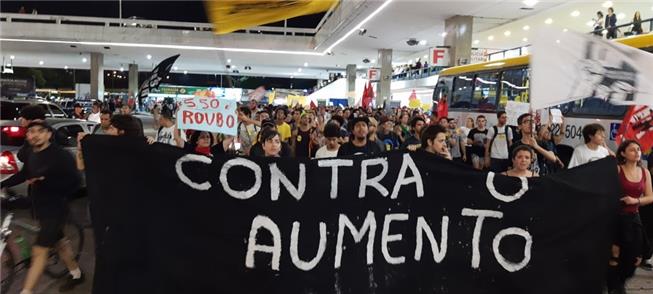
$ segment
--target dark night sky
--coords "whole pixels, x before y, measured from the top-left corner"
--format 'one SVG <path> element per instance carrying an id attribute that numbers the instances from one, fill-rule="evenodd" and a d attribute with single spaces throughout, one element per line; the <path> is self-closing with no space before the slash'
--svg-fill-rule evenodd
<path id="1" fill-rule="evenodd" d="M 117 18 L 119 10 L 119 1 L 24 1 L 2 0 L 0 11 L 10 13 L 17 13 L 22 5 L 29 14 L 34 8 L 41 14 L 82 16 L 103 17 L 110 17 Z M 203 1 L 134 1 L 124 0 L 122 3 L 122 11 L 123 18 L 135 16 L 139 18 L 153 20 L 162 20 L 196 22 L 208 22 L 204 9 L 204 5 Z M 311 15 L 294 18 L 288 21 L 288 26 L 293 27 L 307 28 L 317 26 L 324 13 Z M 282 26 L 283 22 L 272 24 L 273 25 Z"/>

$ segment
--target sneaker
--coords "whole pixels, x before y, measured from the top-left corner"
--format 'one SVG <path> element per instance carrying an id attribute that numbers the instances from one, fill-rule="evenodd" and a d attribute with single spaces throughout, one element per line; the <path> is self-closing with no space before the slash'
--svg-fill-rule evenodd
<path id="1" fill-rule="evenodd" d="M 85 280 L 85 277 L 83 272 L 80 277 L 81 278 L 75 279 L 73 279 L 72 275 L 68 275 L 67 279 L 66 280 L 62 286 L 60 286 L 59 290 L 60 292 L 64 292 L 69 291 L 73 289 L 78 285 L 82 284 Z"/>
<path id="2" fill-rule="evenodd" d="M 647 271 L 653 271 L 653 263 L 652 265 L 650 261 L 645 261 L 640 264 L 640 268 Z"/>

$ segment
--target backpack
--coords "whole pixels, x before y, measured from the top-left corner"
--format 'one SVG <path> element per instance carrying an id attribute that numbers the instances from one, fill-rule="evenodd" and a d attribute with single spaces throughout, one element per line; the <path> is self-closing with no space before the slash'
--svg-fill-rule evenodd
<path id="1" fill-rule="evenodd" d="M 497 126 L 493 126 L 494 133 L 492 138 L 489 143 L 489 148 L 488 152 L 491 152 L 493 143 L 498 134 L 498 130 Z M 508 125 L 504 125 L 504 130 L 506 138 L 506 145 L 508 149 L 508 151 L 510 151 L 510 147 L 508 135 L 508 129 L 509 129 Z M 510 158 L 510 153 L 509 156 Z"/>

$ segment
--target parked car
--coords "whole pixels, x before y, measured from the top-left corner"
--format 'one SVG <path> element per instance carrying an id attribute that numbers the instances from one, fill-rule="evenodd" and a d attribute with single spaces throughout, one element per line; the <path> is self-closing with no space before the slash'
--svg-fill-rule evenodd
<path id="1" fill-rule="evenodd" d="M 15 174 L 23 167 L 23 163 L 18 159 L 17 154 L 19 150 L 25 142 L 26 130 L 20 125 L 18 120 L 4 120 L 4 117 L 0 123 L 1 140 L 0 165 L 0 180 L 4 180 Z M 74 157 L 77 149 L 77 134 L 81 132 L 91 133 L 96 123 L 88 121 L 72 119 L 53 119 L 46 119 L 54 131 L 52 140 L 56 144 L 60 145 Z M 24 183 L 1 192 L 3 197 L 8 195 L 27 196 L 27 185 Z M 80 172 L 82 179 L 82 184 L 80 191 L 85 189 L 84 173 Z"/>
<path id="2" fill-rule="evenodd" d="M 45 100 L 37 99 L 14 99 L 0 98 L 0 121 L 17 120 L 19 116 L 20 110 L 25 106 L 31 104 L 35 104 L 40 106 L 44 109 L 46 113 L 46 117 L 51 118 L 65 118 L 68 116 L 64 111 L 58 104 L 50 102 Z"/>

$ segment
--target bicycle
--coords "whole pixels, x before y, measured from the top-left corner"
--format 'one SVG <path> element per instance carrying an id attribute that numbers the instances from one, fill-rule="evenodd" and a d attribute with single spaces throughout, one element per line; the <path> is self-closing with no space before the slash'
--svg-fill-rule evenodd
<path id="1" fill-rule="evenodd" d="M 24 240 L 27 235 L 34 237 L 38 234 L 40 228 L 29 223 L 19 220 L 14 220 L 14 213 L 8 213 L 5 217 L 0 228 L 0 239 L 1 281 L 0 292 L 5 293 L 10 289 L 17 272 L 30 266 L 31 259 L 29 255 L 31 251 L 30 247 L 25 250 L 26 239 L 20 244 L 24 242 L 22 248 L 17 239 L 14 231 L 19 228 L 22 234 L 20 235 Z M 84 237 L 83 226 L 69 217 L 63 229 L 65 242 L 70 242 L 74 253 L 74 259 L 78 262 L 84 243 Z M 56 249 L 51 249 L 49 255 L 47 264 L 44 273 L 49 276 L 56 279 L 64 277 L 68 272 L 68 270 L 63 262 L 59 258 Z M 22 260 L 18 260 L 17 257 L 22 257 Z"/>

